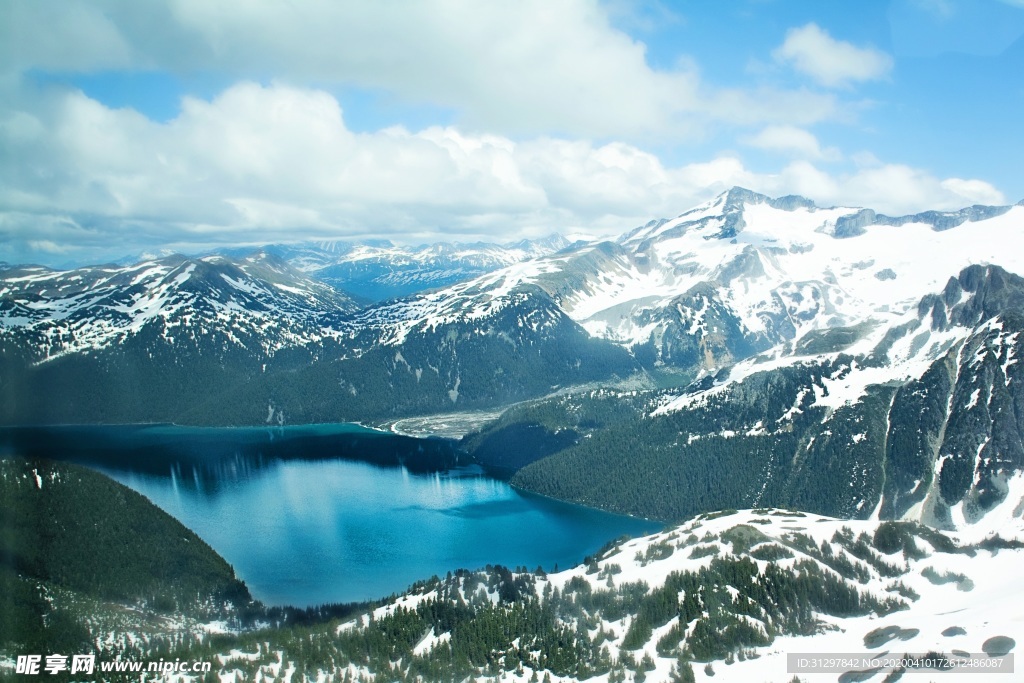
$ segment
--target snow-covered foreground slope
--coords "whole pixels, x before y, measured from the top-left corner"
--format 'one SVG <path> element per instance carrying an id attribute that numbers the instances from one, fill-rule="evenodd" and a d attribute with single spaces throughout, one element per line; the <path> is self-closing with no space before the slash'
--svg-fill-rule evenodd
<path id="1" fill-rule="evenodd" d="M 508 574 L 504 579 L 467 574 L 428 585 L 372 612 L 338 627 L 338 634 L 356 634 L 399 614 L 426 613 L 439 603 L 482 605 L 486 611 L 514 611 L 524 603 L 548 605 L 558 624 L 577 636 L 563 647 L 605 652 L 584 676 L 553 673 L 540 664 L 543 645 L 530 643 L 525 633 L 508 633 L 495 659 L 505 663 L 471 678 L 523 682 L 547 676 L 553 681 L 590 681 L 642 680 L 635 672 L 644 668 L 647 682 L 679 680 L 678 667 L 688 662 L 697 681 L 819 681 L 886 680 L 887 671 L 863 679 L 844 676 L 842 667 L 826 674 L 788 671 L 789 654 L 894 655 L 936 653 L 1016 653 L 1024 637 L 1024 594 L 1019 587 L 1019 568 L 1024 557 L 1024 543 L 990 535 L 971 545 L 960 537 L 905 523 L 842 520 L 791 511 L 764 509 L 707 514 L 657 534 L 616 544 L 574 569 L 546 575 Z M 414 655 L 425 658 L 453 647 L 453 633 L 432 628 L 417 640 Z M 976 673 L 964 668 L 941 678 L 959 681 L 1008 681 L 1024 679 L 1024 673 Z M 510 599 L 509 585 L 525 576 L 530 589 Z M 794 593 L 785 592 L 800 577 L 815 577 Z M 858 597 L 856 605 L 840 596 L 844 590 Z M 815 586 L 827 586 L 825 594 L 815 597 Z M 370 673 L 353 663 L 350 673 Z"/>
<path id="2" fill-rule="evenodd" d="M 965 667 L 950 673 L 918 672 L 921 681 L 1021 681 L 1020 663 L 1007 661 L 1024 641 L 1024 595 L 1019 586 L 1019 569 L 1024 558 L 1024 533 L 1017 518 L 999 533 L 971 539 L 912 523 L 838 519 L 791 510 L 761 509 L 708 513 L 647 536 L 611 542 L 577 566 L 563 571 L 492 566 L 474 571 L 459 570 L 415 584 L 409 591 L 369 606 L 342 605 L 296 610 L 214 600 L 203 602 L 203 611 L 186 616 L 151 600 L 114 600 L 31 576 L 20 578 L 20 590 L 45 595 L 46 610 L 59 610 L 95 648 L 96 662 L 198 661 L 212 664 L 209 674 L 154 674 L 146 678 L 177 683 L 267 681 L 294 683 L 493 681 L 516 683 L 720 681 L 761 683 L 895 681 L 888 668 L 861 677 L 839 664 L 825 674 L 793 670 L 791 656 L 908 659 L 906 655 L 1003 661 L 1003 673 L 979 673 Z M 20 480 L 31 495 L 42 495 L 59 482 L 38 463 L 25 465 Z M 0 643 L 0 674 L 9 672 L 24 649 Z"/>

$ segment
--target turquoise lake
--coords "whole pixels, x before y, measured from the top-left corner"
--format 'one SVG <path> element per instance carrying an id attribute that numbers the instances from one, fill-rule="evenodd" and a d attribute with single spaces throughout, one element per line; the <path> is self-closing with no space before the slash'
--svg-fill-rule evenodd
<path id="1" fill-rule="evenodd" d="M 519 492 L 502 481 L 486 476 L 474 466 L 456 463 L 452 442 L 399 437 L 350 425 L 323 425 L 311 427 L 222 429 L 157 426 L 29 428 L 0 430 L 0 454 L 50 457 L 85 463 L 143 494 L 200 536 L 231 564 L 255 597 L 269 604 L 302 606 L 379 598 L 406 589 L 411 583 L 460 568 L 476 568 L 491 564 L 551 568 L 572 566 L 613 538 L 654 532 L 660 524 L 610 514 Z M 362 461 L 363 453 L 377 464 Z"/>

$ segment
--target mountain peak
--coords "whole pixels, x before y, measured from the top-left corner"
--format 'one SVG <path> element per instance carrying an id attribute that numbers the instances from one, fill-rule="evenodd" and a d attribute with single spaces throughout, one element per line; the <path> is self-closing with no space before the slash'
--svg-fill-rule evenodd
<path id="1" fill-rule="evenodd" d="M 617 241 L 621 244 L 635 243 L 643 244 L 653 239 L 662 240 L 677 237 L 696 227 L 711 229 L 715 233 L 704 238 L 734 239 L 747 225 L 745 215 L 748 206 L 766 205 L 780 211 L 793 212 L 800 208 L 815 211 L 819 208 L 813 201 L 799 195 L 789 195 L 773 198 L 739 186 L 734 186 L 716 197 L 681 214 L 674 219 L 653 220 L 620 236 Z"/>
<path id="2" fill-rule="evenodd" d="M 735 186 L 718 196 L 725 198 L 725 208 L 738 207 L 745 203 L 759 204 L 770 200 L 767 196 L 739 186 Z"/>
<path id="3" fill-rule="evenodd" d="M 724 205 L 726 209 L 741 209 L 744 204 L 767 204 L 779 210 L 791 211 L 801 208 L 813 209 L 818 208 L 813 201 L 802 196 L 796 195 L 787 195 L 775 198 L 738 186 L 735 186 L 719 195 L 719 199 L 724 198 Z"/>

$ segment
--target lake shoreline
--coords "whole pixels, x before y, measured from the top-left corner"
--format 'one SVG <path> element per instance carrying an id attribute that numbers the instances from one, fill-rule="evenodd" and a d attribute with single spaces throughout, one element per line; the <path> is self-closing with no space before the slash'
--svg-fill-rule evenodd
<path id="1" fill-rule="evenodd" d="M 516 489 L 464 457 L 420 472 L 396 456 L 395 448 L 443 455 L 455 452 L 455 442 L 362 431 L 361 425 L 314 427 L 282 428 L 187 428 L 164 425 L 0 429 L 0 444 L 9 456 L 21 440 L 35 443 L 29 456 L 79 462 L 139 492 L 192 530 L 229 562 L 257 599 L 268 605 L 299 607 L 376 600 L 437 574 L 492 565 L 541 567 L 572 566 L 614 538 L 657 531 L 661 524 L 613 514 Z M 387 452 L 388 462 L 355 456 L 375 447 Z M 338 457 L 337 448 L 344 448 L 348 457 Z"/>

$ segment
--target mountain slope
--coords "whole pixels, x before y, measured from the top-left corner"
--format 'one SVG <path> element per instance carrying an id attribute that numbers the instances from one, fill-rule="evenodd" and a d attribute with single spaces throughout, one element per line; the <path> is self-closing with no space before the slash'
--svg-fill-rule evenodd
<path id="1" fill-rule="evenodd" d="M 592 335 L 627 348 L 649 371 L 675 371 L 691 376 L 713 372 L 767 350 L 779 355 L 856 342 L 874 331 L 884 331 L 903 322 L 927 294 L 941 291 L 948 279 L 972 264 L 997 264 L 1013 272 L 1024 272 L 1022 251 L 1005 248 L 1018 242 L 1024 207 L 971 207 L 958 212 L 927 212 L 911 216 L 890 217 L 855 208 L 820 208 L 799 196 L 774 199 L 738 187 L 674 219 L 655 221 L 614 241 L 579 245 L 536 258 L 415 299 L 400 317 L 399 327 L 417 325 L 455 311 L 479 310 L 493 297 L 535 285 Z"/>
<path id="2" fill-rule="evenodd" d="M 944 528 L 983 532 L 1021 524 L 1024 496 L 1022 381 L 1018 362 L 1024 318 L 1024 280 L 998 268 L 974 266 L 949 281 L 942 295 L 925 297 L 907 322 L 836 351 L 782 356 L 767 354 L 745 360 L 685 390 L 625 392 L 610 389 L 565 395 L 511 410 L 489 430 L 466 441 L 483 462 L 502 458 L 482 449 L 490 434 L 539 426 L 549 431 L 572 429 L 577 438 L 553 454 L 527 465 L 512 478 L 517 485 L 547 495 L 641 516 L 673 521 L 709 509 L 765 505 L 788 506 L 840 517 L 913 518 Z"/>
<path id="3" fill-rule="evenodd" d="M 107 599 L 152 601 L 161 595 L 180 603 L 179 610 L 191 609 L 209 598 L 248 601 L 248 591 L 235 577 L 229 565 L 193 533 L 133 491 L 93 471 L 76 465 L 42 460 L 0 460 L 0 481 L 2 485 L 3 565 L 23 575 Z M 126 543 L 124 539 L 159 539 L 159 543 Z"/>
<path id="4" fill-rule="evenodd" d="M 334 345 L 329 318 L 356 308 L 352 300 L 328 286 L 305 277 L 274 257 L 258 252 L 244 259 L 171 257 L 127 267 L 99 267 L 57 272 L 39 268 L 15 268 L 0 272 L 0 384 L 4 418 L 7 423 L 173 421 L 227 387 L 238 389 L 270 368 L 309 364 L 316 353 Z M 250 407 L 255 422 L 258 407 L 266 414 L 266 399 Z"/>
<path id="5" fill-rule="evenodd" d="M 318 320 L 327 313 L 356 310 L 351 299 L 317 281 L 305 278 L 278 259 L 260 252 L 236 261 L 217 256 L 194 259 L 175 256 L 125 267 L 111 266 L 58 271 L 37 267 L 10 268 L 0 273 L 0 328 L 7 337 L 20 332 L 32 346 L 33 360 L 44 362 L 66 355 L 122 344 L 149 333 L 169 339 L 184 338 L 213 349 L 228 343 L 268 355 L 284 347 L 316 339 L 323 334 Z"/>
<path id="6" fill-rule="evenodd" d="M 528 259 L 528 247 L 507 258 L 526 260 L 438 289 L 362 307 L 265 252 L 244 258 L 167 259 L 120 269 L 85 269 L 63 273 L 8 268 L 0 278 L 0 377 L 5 422 L 172 421 L 211 424 L 259 424 L 269 415 L 291 421 L 382 420 L 410 415 L 503 406 L 588 382 L 614 383 L 638 375 L 642 386 L 682 386 L 740 377 L 756 364 L 758 370 L 833 360 L 842 351 L 875 374 L 877 383 L 918 378 L 959 340 L 967 339 L 966 325 L 940 320 L 967 290 L 960 284 L 946 292 L 946 284 L 971 265 L 999 264 L 1010 272 L 1024 272 L 1024 251 L 1016 249 L 1024 207 L 973 207 L 955 212 L 888 217 L 855 208 L 819 208 L 799 197 L 770 198 L 737 188 L 676 218 L 652 222 L 612 242 L 578 244 Z M 424 262 L 383 245 L 359 252 L 379 265 L 389 259 Z M 293 261 L 313 270 L 330 261 L 297 254 Z M 989 308 L 990 318 L 1013 303 L 996 298 Z M 332 258 L 363 258 L 341 248 Z"/>
<path id="7" fill-rule="evenodd" d="M 430 294 L 360 309 L 348 298 L 263 252 L 238 260 L 217 256 L 191 260 L 178 257 L 126 267 L 108 267 L 61 272 L 38 269 L 12 269 L 0 274 L 0 399 L 5 423 L 175 422 L 197 424 L 259 424 L 266 421 L 317 422 L 352 421 L 498 405 L 544 394 L 561 385 L 623 377 L 636 371 L 637 365 L 627 350 L 591 337 L 562 312 L 546 293 L 533 286 L 459 298 L 460 284 L 442 298 Z"/>
<path id="8" fill-rule="evenodd" d="M 930 673 L 922 657 L 951 666 L 972 652 L 993 659 L 1016 652 L 1019 640 L 1020 591 L 1015 589 L 1024 542 L 991 536 L 976 544 L 914 523 L 841 520 L 793 511 L 765 508 L 705 514 L 650 536 L 613 542 L 574 568 L 550 572 L 495 566 L 430 578 L 376 605 L 336 610 L 343 620 L 330 620 L 331 610 L 306 613 L 262 611 L 259 624 L 224 633 L 224 623 L 203 624 L 147 607 L 121 611 L 116 618 L 73 610 L 98 603 L 70 603 L 66 591 L 52 590 L 49 598 L 61 610 L 73 606 L 62 633 L 78 635 L 82 642 L 48 640 L 41 645 L 75 646 L 74 652 L 97 652 L 97 661 L 174 659 L 212 662 L 211 674 L 223 680 L 286 679 L 295 682 L 334 680 L 489 680 L 611 683 L 615 681 L 793 681 L 790 654 L 847 653 L 920 662 L 918 673 Z M 797 673 L 797 680 L 855 680 L 868 665 L 838 663 L 825 674 Z M 50 470 L 31 465 L 20 478 L 38 492 L 51 484 Z M 993 673 L 962 667 L 951 672 L 957 681 L 990 680 Z M 178 673 L 161 675 L 160 680 L 197 681 L 207 677 Z M 873 676 L 898 678 L 899 665 L 880 667 Z M 0 658 L 0 673 L 14 664 Z"/>
<path id="9" fill-rule="evenodd" d="M 755 681 L 792 682 L 787 653 L 863 653 L 867 656 L 943 653 L 952 661 L 962 652 L 1003 654 L 1017 650 L 1019 597 L 1014 585 L 1022 544 L 993 539 L 978 547 L 919 525 L 839 520 L 791 511 L 763 509 L 708 514 L 650 536 L 614 543 L 573 569 L 552 573 L 495 567 L 432 578 L 373 610 L 338 625 L 315 628 L 298 638 L 274 631 L 249 638 L 238 648 L 270 674 L 273 666 L 297 663 L 294 675 L 314 680 L 332 674 L 340 678 L 386 674 L 389 679 L 549 681 Z M 833 667 L 827 680 L 856 680 L 849 665 Z M 962 668 L 954 673 L 956 680 L 985 680 L 992 675 Z M 237 659 L 220 672 L 256 672 Z M 800 673 L 797 680 L 825 678 Z"/>
<path id="10" fill-rule="evenodd" d="M 90 625 L 95 616 L 81 604 L 96 601 L 192 617 L 222 618 L 251 602 L 247 587 L 237 580 L 231 567 L 193 533 L 137 493 L 93 471 L 75 465 L 38 460 L 0 460 L 0 578 L 4 586 L 5 607 L 0 612 L 0 646 L 19 643 L 18 653 L 43 646 L 76 652 L 89 651 Z"/>
<path id="11" fill-rule="evenodd" d="M 586 246 L 535 261 L 532 268 L 503 271 L 476 281 L 481 288 L 531 282 L 545 289 L 572 318 L 593 334 L 632 348 L 653 367 L 663 365 L 710 372 L 773 346 L 787 353 L 832 328 L 849 328 L 852 341 L 872 329 L 893 326 L 929 293 L 940 291 L 948 279 L 972 264 L 997 264 L 1013 272 L 1024 272 L 1024 255 L 1006 246 L 1017 244 L 1024 217 L 1023 207 L 974 207 L 951 213 L 930 212 L 896 219 L 853 208 L 819 208 L 799 197 L 770 198 L 737 188 L 672 220 L 657 221 L 625 235 L 616 242 Z"/>

